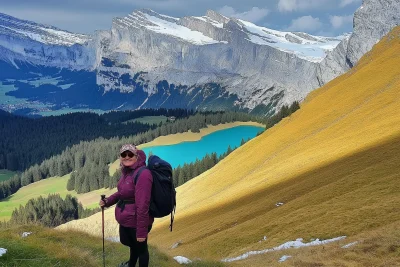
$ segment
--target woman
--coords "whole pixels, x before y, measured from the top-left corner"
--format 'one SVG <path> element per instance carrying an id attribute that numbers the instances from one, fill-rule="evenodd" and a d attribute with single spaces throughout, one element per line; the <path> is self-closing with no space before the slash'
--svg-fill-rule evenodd
<path id="1" fill-rule="evenodd" d="M 117 186 L 118 191 L 99 203 L 101 207 L 109 207 L 116 204 L 115 213 L 116 220 L 119 224 L 120 242 L 130 248 L 130 260 L 121 266 L 136 267 L 136 263 L 139 258 L 139 267 L 147 267 L 149 263 L 149 255 L 147 243 L 147 236 L 151 229 L 154 218 L 149 213 L 149 208 L 151 196 L 151 191 L 153 179 L 149 169 L 145 169 L 140 173 L 135 186 L 134 179 L 139 170 L 146 166 L 146 155 L 142 150 L 138 150 L 134 145 L 126 144 L 121 147 L 120 152 L 120 163 L 122 170 L 122 175 Z"/>

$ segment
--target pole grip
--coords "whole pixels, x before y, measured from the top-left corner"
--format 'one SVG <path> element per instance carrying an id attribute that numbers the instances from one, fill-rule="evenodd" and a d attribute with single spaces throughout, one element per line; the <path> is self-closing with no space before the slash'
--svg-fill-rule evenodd
<path id="1" fill-rule="evenodd" d="M 105 199 L 105 195 L 101 195 L 101 200 L 104 200 Z"/>

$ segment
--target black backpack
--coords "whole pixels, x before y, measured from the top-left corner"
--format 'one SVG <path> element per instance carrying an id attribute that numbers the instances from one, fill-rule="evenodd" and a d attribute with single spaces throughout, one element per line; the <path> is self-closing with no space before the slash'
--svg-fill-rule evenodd
<path id="1" fill-rule="evenodd" d="M 172 177 L 172 168 L 170 164 L 157 156 L 153 155 L 149 157 L 147 167 L 142 167 L 135 176 L 134 180 L 135 186 L 141 173 L 145 168 L 149 169 L 152 175 L 153 179 L 151 199 L 149 210 L 150 215 L 156 218 L 161 218 L 171 214 L 171 218 L 170 231 L 172 231 L 172 227 L 173 223 L 176 205 L 176 193 Z"/>

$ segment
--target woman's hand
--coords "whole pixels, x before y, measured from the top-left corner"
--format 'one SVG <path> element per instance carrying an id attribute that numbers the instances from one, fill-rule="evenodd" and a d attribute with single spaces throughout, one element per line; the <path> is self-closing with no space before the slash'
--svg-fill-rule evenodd
<path id="1" fill-rule="evenodd" d="M 147 239 L 145 238 L 137 238 L 137 241 L 139 242 L 143 242 Z"/>
<path id="2" fill-rule="evenodd" d="M 100 207 L 104 207 L 106 204 L 106 199 L 102 200 L 100 200 L 99 205 Z"/>

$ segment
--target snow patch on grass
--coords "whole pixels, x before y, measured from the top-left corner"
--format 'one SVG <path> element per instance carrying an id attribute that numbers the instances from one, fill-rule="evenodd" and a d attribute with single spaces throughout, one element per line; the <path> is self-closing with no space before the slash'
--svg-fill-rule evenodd
<path id="1" fill-rule="evenodd" d="M 279 262 L 283 262 L 292 257 L 292 256 L 289 255 L 285 255 L 280 258 Z"/>
<path id="2" fill-rule="evenodd" d="M 185 257 L 181 256 L 175 256 L 174 259 L 180 264 L 189 264 L 193 262 L 189 259 Z"/>
<path id="3" fill-rule="evenodd" d="M 353 242 L 345 245 L 340 248 L 348 248 L 360 242 L 357 241 L 355 242 Z"/>
<path id="4" fill-rule="evenodd" d="M 7 251 L 8 250 L 4 248 L 0 248 L 0 257 L 6 253 Z"/>
<path id="5" fill-rule="evenodd" d="M 26 232 L 22 233 L 21 237 L 24 238 L 30 235 L 31 234 L 33 233 L 31 232 Z"/>
<path id="6" fill-rule="evenodd" d="M 341 240 L 346 238 L 346 236 L 340 236 L 342 237 L 338 237 L 326 240 L 321 241 L 317 239 L 308 243 L 303 243 L 303 239 L 301 238 L 295 240 L 297 241 L 290 241 L 276 247 L 268 249 L 256 251 L 251 251 L 243 254 L 237 257 L 223 259 L 222 262 L 231 262 L 245 259 L 252 255 L 264 254 L 269 252 L 276 251 L 284 250 L 292 248 L 296 248 L 314 246 L 322 245 Z"/>

